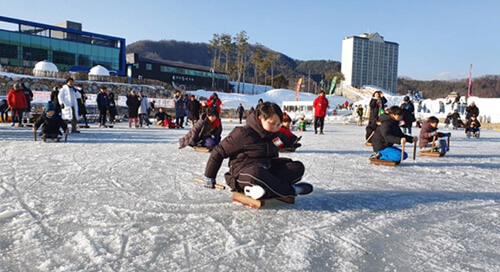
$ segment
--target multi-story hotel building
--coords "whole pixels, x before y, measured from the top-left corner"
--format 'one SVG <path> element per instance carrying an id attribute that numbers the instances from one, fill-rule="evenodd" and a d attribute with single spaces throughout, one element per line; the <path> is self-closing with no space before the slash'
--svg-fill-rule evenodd
<path id="1" fill-rule="evenodd" d="M 373 85 L 396 93 L 397 85 L 398 51 L 399 45 L 393 42 L 384 41 L 383 37 L 376 33 L 369 34 L 365 33 L 358 36 L 352 36 L 344 38 L 342 45 L 342 61 L 341 71 L 345 77 L 344 84 L 359 88 L 365 85 Z"/>

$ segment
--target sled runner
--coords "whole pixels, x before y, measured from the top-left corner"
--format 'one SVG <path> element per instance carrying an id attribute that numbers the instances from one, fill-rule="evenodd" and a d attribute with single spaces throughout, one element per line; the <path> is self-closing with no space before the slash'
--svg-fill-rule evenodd
<path id="1" fill-rule="evenodd" d="M 90 128 L 90 126 L 86 125 L 78 125 L 78 128 Z"/>
<path id="2" fill-rule="evenodd" d="M 258 209 L 265 205 L 265 202 L 271 200 L 275 199 L 284 202 L 291 204 L 295 204 L 295 197 L 276 197 L 270 198 L 254 199 L 240 192 L 233 192 L 233 196 L 232 201 L 234 202 L 238 202 L 246 206 L 256 209 Z M 225 186 L 220 184 L 215 184 L 215 189 L 224 190 L 225 190 Z M 200 178 L 194 178 L 195 181 L 200 183 L 204 183 L 204 180 Z"/>
<path id="3" fill-rule="evenodd" d="M 297 147 L 281 147 L 283 148 L 279 148 L 279 152 L 295 152 Z"/>
<path id="4" fill-rule="evenodd" d="M 215 184 L 215 189 L 221 190 L 225 190 L 225 186 L 221 184 Z M 195 181 L 200 183 L 204 183 L 204 180 L 200 178 L 194 178 Z"/>
<path id="5" fill-rule="evenodd" d="M 295 203 L 295 197 L 285 197 L 287 198 L 281 197 L 259 199 L 257 199 L 257 200 L 245 195 L 245 194 L 238 192 L 233 192 L 233 202 L 238 202 L 246 206 L 250 207 L 254 209 L 258 209 L 265 205 L 266 201 L 275 199 L 286 203 L 293 204 Z"/>
<path id="6" fill-rule="evenodd" d="M 392 161 L 384 160 L 374 159 L 370 159 L 370 163 L 376 165 L 394 166 L 401 164 L 400 163 L 399 161 Z"/>
<path id="7" fill-rule="evenodd" d="M 194 147 L 193 147 L 196 152 L 199 152 L 208 153 L 212 151 L 212 148 L 204 147 L 200 147 L 196 146 Z"/>

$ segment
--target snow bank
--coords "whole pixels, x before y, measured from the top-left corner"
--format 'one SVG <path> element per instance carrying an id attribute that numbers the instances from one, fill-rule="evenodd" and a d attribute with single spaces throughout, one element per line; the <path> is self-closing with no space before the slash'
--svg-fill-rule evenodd
<path id="1" fill-rule="evenodd" d="M 218 96 L 222 102 L 222 108 L 228 109 L 231 108 L 237 108 L 240 102 L 246 110 L 251 108 L 249 107 L 254 107 L 258 104 L 258 100 L 262 99 L 266 101 L 277 103 L 279 106 L 284 101 L 294 101 L 296 92 L 292 90 L 282 89 L 274 89 L 268 91 L 264 93 L 254 95 L 250 95 L 231 93 L 216 92 Z M 346 100 L 351 101 L 341 96 L 332 95 L 329 99 L 331 105 L 343 104 Z M 316 94 L 306 93 L 299 92 L 299 101 L 313 101 L 317 96 Z M 214 93 L 204 90 L 199 90 L 195 91 L 188 92 L 198 97 L 202 97 L 207 98 Z"/>

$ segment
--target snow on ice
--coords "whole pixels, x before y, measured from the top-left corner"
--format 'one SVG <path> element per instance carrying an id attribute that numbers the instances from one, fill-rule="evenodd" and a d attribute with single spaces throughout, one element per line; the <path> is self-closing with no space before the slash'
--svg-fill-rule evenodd
<path id="1" fill-rule="evenodd" d="M 0 271 L 325 271 L 499 271 L 500 214 L 500 138 L 497 130 L 483 130 L 480 139 L 466 139 L 463 131 L 452 130 L 451 151 L 443 158 L 417 157 L 416 161 L 409 160 L 396 167 L 370 165 L 368 160 L 371 150 L 363 145 L 364 127 L 327 123 L 324 135 L 315 135 L 309 131 L 296 133 L 303 136 L 303 146 L 295 152 L 281 155 L 304 162 L 306 169 L 304 180 L 313 184 L 316 190 L 310 195 L 298 197 L 294 205 L 269 201 L 263 209 L 256 210 L 231 202 L 231 192 L 206 189 L 192 179 L 202 176 L 209 154 L 193 152 L 190 148 L 178 150 L 178 139 L 188 130 L 144 129 L 131 129 L 121 122 L 112 129 L 87 128 L 80 134 L 70 134 L 67 142 L 34 142 L 30 128 L 15 128 L 0 123 Z M 236 124 L 225 119 L 223 123 L 225 137 Z M 223 175 L 228 168 L 225 162 L 217 177 L 218 182 L 224 183 Z"/>

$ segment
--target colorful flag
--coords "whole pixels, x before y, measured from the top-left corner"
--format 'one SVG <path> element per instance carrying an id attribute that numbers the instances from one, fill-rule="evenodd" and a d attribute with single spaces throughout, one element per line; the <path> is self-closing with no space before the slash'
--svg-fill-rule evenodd
<path id="1" fill-rule="evenodd" d="M 302 84 L 303 78 L 301 78 L 303 77 L 299 78 L 296 88 L 296 92 L 295 101 L 298 101 L 299 96 L 299 92 Z"/>
<path id="2" fill-rule="evenodd" d="M 335 75 L 332 80 L 329 92 L 330 97 L 331 96 L 333 91 L 334 91 L 336 85 L 337 77 L 336 75 Z"/>

